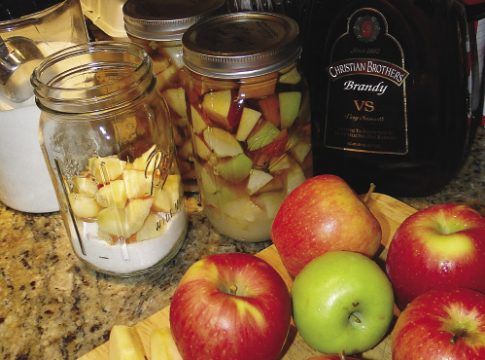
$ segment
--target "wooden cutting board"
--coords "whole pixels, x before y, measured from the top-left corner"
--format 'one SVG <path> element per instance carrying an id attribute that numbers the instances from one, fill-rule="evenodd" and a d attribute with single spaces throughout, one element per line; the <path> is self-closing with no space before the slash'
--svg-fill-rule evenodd
<path id="1" fill-rule="evenodd" d="M 375 193 L 371 197 L 367 202 L 368 206 L 380 223 L 383 232 L 382 241 L 383 249 L 380 255 L 380 259 L 384 260 L 387 253 L 387 248 L 391 240 L 394 233 L 401 222 L 407 217 L 417 211 L 408 205 L 387 195 Z M 141 338 L 147 354 L 149 354 L 149 341 L 151 332 L 157 328 L 169 327 L 169 305 L 151 316 L 135 325 L 135 327 Z M 295 327 L 292 325 L 283 360 L 304 360 L 310 357 L 319 354 L 307 345 L 297 333 Z M 271 246 L 256 254 L 265 260 L 277 270 L 286 283 L 289 289 L 291 288 L 292 280 L 281 261 L 277 251 L 274 246 Z M 364 354 L 365 359 L 374 360 L 391 360 L 389 341 L 388 336 L 375 348 L 369 351 Z M 101 360 L 108 359 L 108 343 L 107 342 L 81 357 L 82 360 Z"/>

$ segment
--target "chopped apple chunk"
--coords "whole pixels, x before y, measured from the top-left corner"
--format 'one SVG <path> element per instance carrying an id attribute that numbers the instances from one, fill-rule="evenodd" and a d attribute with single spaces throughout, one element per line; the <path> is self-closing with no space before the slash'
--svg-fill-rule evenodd
<path id="1" fill-rule="evenodd" d="M 72 193 L 68 195 L 71 208 L 73 212 L 76 217 L 88 219 L 91 218 L 95 218 L 98 214 L 100 210 L 100 207 L 96 201 L 93 197 L 82 193 Z"/>
<path id="2" fill-rule="evenodd" d="M 123 173 L 123 179 L 126 191 L 126 196 L 130 199 L 139 198 L 144 197 L 150 195 L 152 191 L 153 175 L 151 174 L 146 174 L 145 171 L 137 170 L 125 170 Z"/>
<path id="3" fill-rule="evenodd" d="M 239 219 L 243 219 L 244 221 L 253 222 L 265 216 L 264 211 L 247 197 L 243 197 L 234 200 L 223 203 L 221 203 L 222 211 L 227 215 L 234 218 Z"/>
<path id="4" fill-rule="evenodd" d="M 300 142 L 291 148 L 291 153 L 296 160 L 301 164 L 309 153 L 311 149 L 311 144 L 309 143 L 304 142 Z"/>
<path id="5" fill-rule="evenodd" d="M 291 161 L 287 154 L 283 154 L 282 156 L 271 159 L 270 163 L 269 164 L 269 170 L 271 174 L 277 173 L 281 171 L 289 169 L 291 166 Z"/>
<path id="6" fill-rule="evenodd" d="M 209 148 L 205 143 L 198 135 L 194 135 L 193 140 L 195 149 L 195 153 L 201 158 L 204 160 L 208 160 L 211 154 L 211 150 Z"/>
<path id="7" fill-rule="evenodd" d="M 254 131 L 250 136 L 247 141 L 248 148 L 251 152 L 259 149 L 273 142 L 278 136 L 281 132 L 270 122 L 264 122 L 264 124 Z"/>
<path id="8" fill-rule="evenodd" d="M 164 220 L 159 218 L 154 214 L 149 214 L 142 228 L 137 232 L 136 236 L 136 240 L 139 241 L 145 240 L 157 237 L 163 234 L 165 230 L 166 224 Z"/>
<path id="9" fill-rule="evenodd" d="M 102 209 L 97 215 L 99 230 L 114 236 L 128 238 L 141 229 L 150 211 L 153 201 L 150 197 L 143 199 L 135 199 L 129 201 L 125 208 L 119 208 L 115 206 Z"/>
<path id="10" fill-rule="evenodd" d="M 243 149 L 239 143 L 232 134 L 224 130 L 215 127 L 211 127 L 204 130 L 203 135 L 204 139 L 206 143 L 214 152 L 218 157 L 236 156 L 237 155 L 243 153 Z"/>
<path id="11" fill-rule="evenodd" d="M 261 113 L 257 111 L 250 108 L 245 107 L 243 109 L 236 136 L 236 139 L 240 141 L 245 141 L 252 130 L 261 116 Z"/>
<path id="12" fill-rule="evenodd" d="M 206 113 L 210 116 L 211 119 L 227 128 L 229 127 L 228 120 L 230 110 L 232 102 L 232 96 L 230 90 L 223 90 L 219 91 L 210 92 L 205 94 L 202 103 L 202 107 Z"/>
<path id="13" fill-rule="evenodd" d="M 263 171 L 255 169 L 252 169 L 250 172 L 247 188 L 250 195 L 254 194 L 263 187 L 267 184 L 273 179 L 272 175 Z"/>
<path id="14" fill-rule="evenodd" d="M 301 76 L 296 67 L 293 67 L 291 70 L 281 75 L 279 79 L 279 82 L 285 84 L 289 84 L 293 85 L 298 84 L 301 80 Z"/>
<path id="15" fill-rule="evenodd" d="M 286 192 L 288 194 L 294 190 L 294 189 L 305 181 L 305 176 L 303 171 L 299 165 L 293 161 L 293 163 L 289 170 L 287 171 L 285 180 Z"/>
<path id="16" fill-rule="evenodd" d="M 157 149 L 155 144 L 146 151 L 139 157 L 134 160 L 132 164 L 132 168 L 136 170 L 145 171 L 148 173 L 150 173 L 157 169 L 161 161 L 161 156 Z"/>
<path id="17" fill-rule="evenodd" d="M 171 65 L 164 69 L 163 71 L 156 74 L 157 82 L 158 82 L 157 87 L 161 89 L 167 87 L 172 80 L 173 80 L 176 75 L 178 70 L 176 66 L 175 65 Z"/>
<path id="18" fill-rule="evenodd" d="M 183 360 L 177 348 L 169 327 L 168 327 L 154 329 L 150 336 L 150 360 Z"/>
<path id="19" fill-rule="evenodd" d="M 103 207 L 115 206 L 121 208 L 125 206 L 127 199 L 125 184 L 123 180 L 116 180 L 102 187 L 96 194 L 95 198 L 99 205 Z"/>
<path id="20" fill-rule="evenodd" d="M 177 211 L 176 207 L 179 200 L 181 191 L 180 184 L 181 179 L 179 175 L 168 175 L 168 176 L 163 185 L 164 188 L 157 186 L 154 191 L 154 198 L 152 208 L 155 211 L 160 212 L 164 212 Z"/>
<path id="21" fill-rule="evenodd" d="M 202 131 L 206 129 L 208 125 L 207 124 L 204 120 L 202 116 L 197 109 L 192 106 L 191 107 L 191 113 L 192 127 L 192 131 L 197 134 L 201 133 Z"/>
<path id="22" fill-rule="evenodd" d="M 279 191 L 274 192 L 266 192 L 256 196 L 252 200 L 265 211 L 268 218 L 273 219 L 275 216 L 279 208 L 285 197 L 285 194 Z"/>
<path id="23" fill-rule="evenodd" d="M 141 340 L 135 328 L 123 325 L 114 325 L 111 331 L 109 341 L 109 360 L 145 360 L 146 358 Z"/>
<path id="24" fill-rule="evenodd" d="M 187 118 L 187 109 L 186 105 L 185 92 L 183 88 L 180 87 L 176 88 L 169 88 L 162 92 L 162 95 L 168 104 L 171 110 L 173 110 L 179 117 L 183 118 Z"/>
<path id="25" fill-rule="evenodd" d="M 295 91 L 289 92 L 283 92 L 279 93 L 280 114 L 281 118 L 281 128 L 283 129 L 291 127 L 298 116 L 300 108 L 301 98 L 301 92 Z"/>
<path id="26" fill-rule="evenodd" d="M 126 165 L 126 162 L 121 160 L 114 156 L 110 157 L 94 157 L 89 159 L 89 170 L 94 176 L 98 184 L 103 184 L 107 183 L 112 180 L 115 180 L 120 177 Z"/>
<path id="27" fill-rule="evenodd" d="M 220 162 L 216 167 L 217 173 L 225 179 L 231 182 L 239 182 L 246 178 L 249 174 L 253 164 L 250 158 L 243 154 L 240 154 L 228 160 Z"/>
<path id="28" fill-rule="evenodd" d="M 97 192 L 98 191 L 98 187 L 96 182 L 95 179 L 90 176 L 76 176 L 72 179 L 73 183 L 74 191 L 80 193 L 85 194 L 90 196 L 94 196 Z"/>

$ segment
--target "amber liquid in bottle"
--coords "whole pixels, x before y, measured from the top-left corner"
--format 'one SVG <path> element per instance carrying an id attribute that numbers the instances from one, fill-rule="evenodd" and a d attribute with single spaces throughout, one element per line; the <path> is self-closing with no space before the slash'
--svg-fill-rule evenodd
<path id="1" fill-rule="evenodd" d="M 398 196 L 419 196 L 437 192 L 455 175 L 464 161 L 478 121 L 480 102 L 473 38 L 463 5 L 460 1 L 402 0 L 365 0 L 311 1 L 310 17 L 302 20 L 305 29 L 303 66 L 310 81 L 313 125 L 314 174 L 333 173 L 343 177 L 358 192 L 365 192 L 371 182 L 376 185 L 377 191 Z"/>

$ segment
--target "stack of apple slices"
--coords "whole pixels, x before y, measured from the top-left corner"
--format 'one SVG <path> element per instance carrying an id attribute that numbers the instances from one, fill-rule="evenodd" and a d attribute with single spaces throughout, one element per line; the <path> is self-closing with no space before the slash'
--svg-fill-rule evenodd
<path id="1" fill-rule="evenodd" d="M 140 241 L 163 235 L 165 222 L 156 214 L 161 213 L 173 214 L 179 210 L 181 195 L 180 176 L 176 174 L 169 175 L 165 178 L 161 175 L 159 167 L 161 156 L 154 145 L 131 163 L 121 160 L 115 156 L 90 158 L 88 162 L 88 168 L 83 174 L 72 179 L 72 190 L 69 195 L 69 200 L 72 211 L 79 221 L 90 222 L 96 222 L 98 226 L 98 237 L 115 243 L 119 238 L 123 238 L 130 242 Z"/>

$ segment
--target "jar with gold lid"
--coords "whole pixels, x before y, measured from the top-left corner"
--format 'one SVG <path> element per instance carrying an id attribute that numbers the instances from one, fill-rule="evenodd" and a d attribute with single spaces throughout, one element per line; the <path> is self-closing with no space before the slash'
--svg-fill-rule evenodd
<path id="1" fill-rule="evenodd" d="M 40 130 L 41 144 L 56 191 L 64 221 L 75 253 L 84 262 L 100 272 L 120 276 L 139 275 L 156 269 L 177 254 L 185 237 L 187 226 L 187 218 L 184 206 L 181 179 L 174 156 L 175 150 L 169 124 L 168 109 L 156 91 L 156 80 L 152 72 L 150 59 L 142 48 L 130 43 L 98 42 L 67 48 L 48 57 L 34 71 L 32 78 L 37 105 L 41 110 Z"/>
<path id="2" fill-rule="evenodd" d="M 128 0 L 123 7 L 124 21 L 127 34 L 131 41 L 143 47 L 151 57 L 153 62 L 153 69 L 158 81 L 158 90 L 166 101 L 170 110 L 179 165 L 184 183 L 185 191 L 197 191 L 194 171 L 192 146 L 188 124 L 184 90 L 182 84 L 183 77 L 182 40 L 183 33 L 192 25 L 198 21 L 222 10 L 225 4 L 224 0 L 152 0 L 144 1 Z"/>
<path id="3" fill-rule="evenodd" d="M 248 12 L 222 15 L 201 21 L 185 32 L 183 39 L 184 61 L 189 79 L 185 83 L 192 133 L 195 164 L 204 211 L 211 223 L 220 233 L 242 241 L 261 241 L 270 239 L 270 228 L 276 212 L 286 195 L 312 174 L 311 131 L 308 86 L 297 65 L 301 51 L 298 39 L 298 27 L 295 21 L 283 15 L 267 13 Z"/>

